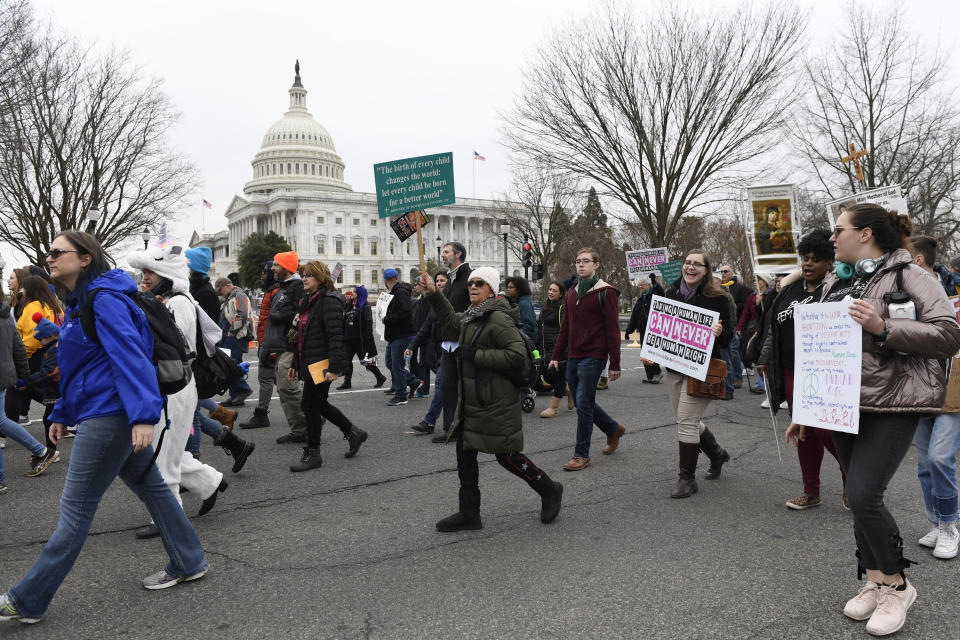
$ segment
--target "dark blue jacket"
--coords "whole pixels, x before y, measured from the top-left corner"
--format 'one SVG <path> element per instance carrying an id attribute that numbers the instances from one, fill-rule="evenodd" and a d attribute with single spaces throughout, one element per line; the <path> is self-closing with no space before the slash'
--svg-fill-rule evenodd
<path id="1" fill-rule="evenodd" d="M 57 342 L 52 342 L 41 347 L 42 363 L 39 369 L 24 379 L 25 385 L 45 404 L 49 404 L 60 398 L 58 378 L 58 347 Z"/>
<path id="2" fill-rule="evenodd" d="M 145 316 L 126 294 L 136 292 L 136 283 L 123 270 L 115 269 L 95 278 L 86 290 L 103 289 L 92 306 L 100 344 L 95 343 L 84 334 L 80 324 L 78 301 L 68 299 L 64 323 L 61 327 L 58 354 L 61 396 L 49 418 L 53 422 L 73 425 L 92 418 L 113 415 L 126 415 L 129 424 L 157 424 L 162 412 L 162 402 L 152 360 L 153 337 Z"/>

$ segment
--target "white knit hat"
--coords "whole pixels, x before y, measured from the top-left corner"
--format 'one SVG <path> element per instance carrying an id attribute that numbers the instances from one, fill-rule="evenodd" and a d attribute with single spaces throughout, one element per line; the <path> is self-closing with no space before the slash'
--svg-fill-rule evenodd
<path id="1" fill-rule="evenodd" d="M 132 268 L 141 270 L 145 269 L 153 272 L 173 282 L 173 291 L 185 293 L 189 291 L 188 270 L 187 262 L 181 246 L 172 247 L 151 247 L 145 250 L 132 253 L 126 260 Z"/>
<path id="2" fill-rule="evenodd" d="M 494 267 L 481 267 L 472 270 L 468 278 L 468 281 L 472 279 L 481 279 L 489 284 L 494 293 L 499 292 L 500 282 L 500 274 Z"/>

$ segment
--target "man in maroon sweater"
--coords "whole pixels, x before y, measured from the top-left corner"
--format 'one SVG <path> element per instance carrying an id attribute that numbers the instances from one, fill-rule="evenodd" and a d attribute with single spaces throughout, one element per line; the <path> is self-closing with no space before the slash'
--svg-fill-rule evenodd
<path id="1" fill-rule="evenodd" d="M 618 291 L 600 279 L 596 272 L 599 265 L 599 256 L 592 247 L 578 250 L 575 264 L 578 276 L 577 282 L 570 289 L 566 303 L 565 316 L 553 354 L 568 352 L 566 375 L 568 387 L 577 407 L 578 423 L 574 457 L 562 467 L 569 471 L 580 471 L 590 464 L 590 442 L 594 423 L 607 435 L 607 442 L 602 452 L 605 456 L 617 450 L 620 438 L 625 432 L 625 428 L 614 420 L 595 403 L 597 383 L 609 358 L 609 381 L 616 381 L 620 376 L 620 334 L 618 318 Z M 553 359 L 548 365 L 555 368 L 559 363 Z"/>

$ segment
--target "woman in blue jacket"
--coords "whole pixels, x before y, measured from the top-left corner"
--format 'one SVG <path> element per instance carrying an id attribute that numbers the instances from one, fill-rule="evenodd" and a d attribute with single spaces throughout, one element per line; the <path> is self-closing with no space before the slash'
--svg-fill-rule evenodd
<path id="1" fill-rule="evenodd" d="M 50 438 L 56 443 L 64 436 L 64 424 L 78 425 L 61 501 L 59 523 L 39 558 L 22 581 L 0 597 L 0 620 L 18 620 L 25 623 L 38 622 L 45 614 L 51 600 L 78 557 L 103 494 L 118 475 L 143 502 L 161 531 L 163 544 L 170 560 L 165 569 L 142 580 L 146 589 L 160 589 L 202 577 L 208 569 L 203 549 L 194 529 L 155 466 L 151 464 L 153 425 L 160 420 L 163 405 L 152 362 L 153 337 L 146 319 L 128 295 L 137 290 L 131 277 L 119 269 L 110 269 L 107 257 L 93 236 L 77 231 L 63 231 L 52 241 L 47 260 L 52 278 L 66 289 L 66 318 L 60 334 L 59 357 L 62 396 L 51 414 Z M 85 335 L 80 324 L 80 304 L 93 289 L 101 289 L 92 308 L 100 344 Z M 149 465 L 142 482 L 137 482 Z"/>

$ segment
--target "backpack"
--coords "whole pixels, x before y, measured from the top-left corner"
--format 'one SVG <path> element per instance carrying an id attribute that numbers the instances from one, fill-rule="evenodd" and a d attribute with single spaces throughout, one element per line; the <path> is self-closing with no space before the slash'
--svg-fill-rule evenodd
<path id="1" fill-rule="evenodd" d="M 194 300 L 194 304 L 197 311 L 196 336 L 197 351 L 192 367 L 199 399 L 209 398 L 223 393 L 244 375 L 238 364 L 225 354 L 217 345 L 223 334 L 221 328 L 205 313 Z"/>
<path id="2" fill-rule="evenodd" d="M 124 294 L 132 300 L 146 318 L 153 337 L 153 349 L 152 358 L 160 392 L 164 396 L 180 391 L 188 385 L 193 376 L 191 364 L 194 354 L 189 348 L 187 342 L 166 305 L 149 292 L 137 291 Z M 88 293 L 85 303 L 80 306 L 80 323 L 85 335 L 99 345 L 103 346 L 99 339 L 92 307 L 96 294 L 103 289 L 97 288 Z"/>
<path id="3" fill-rule="evenodd" d="M 537 383 L 539 376 L 540 355 L 533 340 L 522 331 L 522 323 L 514 323 L 524 344 L 526 356 L 523 363 L 519 369 L 513 369 L 503 372 L 498 372 L 519 389 L 530 389 Z M 487 321 L 489 314 L 487 312 L 479 321 L 477 328 L 470 341 L 470 346 L 474 346 Z"/>

